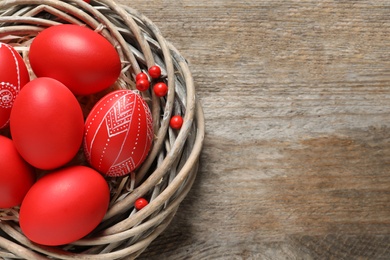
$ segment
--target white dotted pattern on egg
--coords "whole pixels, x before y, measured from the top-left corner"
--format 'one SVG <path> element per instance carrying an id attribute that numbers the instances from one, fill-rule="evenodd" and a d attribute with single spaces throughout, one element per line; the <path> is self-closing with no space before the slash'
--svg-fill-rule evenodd
<path id="1" fill-rule="evenodd" d="M 4 111 L 10 111 L 16 98 L 20 91 L 22 87 L 22 73 L 28 76 L 28 72 L 24 64 L 19 63 L 24 61 L 22 61 L 21 57 L 17 57 L 18 53 L 9 44 L 0 43 L 1 61 L 3 64 L 0 74 L 1 81 L 0 84 L 0 108 L 5 114 L 3 114 L 2 119 L 0 116 L 0 128 L 5 127 L 9 122 L 9 118 L 3 118 L 8 112 Z M 27 83 L 23 77 L 23 84 Z M 23 69 L 23 71 L 20 70 Z"/>
<path id="2" fill-rule="evenodd" d="M 0 85 L 0 107 L 3 108 L 12 108 L 14 102 L 18 93 L 19 93 L 20 89 L 20 87 L 18 87 L 10 83 L 6 82 L 1 82 Z"/>
<path id="3" fill-rule="evenodd" d="M 0 48 L 4 48 L 4 47 L 8 49 L 12 55 L 15 63 L 16 72 L 17 80 L 17 86 L 14 85 L 8 82 L 1 82 L 0 93 L 0 107 L 5 108 L 11 108 L 15 99 L 21 88 L 19 63 L 15 55 L 10 46 L 6 45 L 7 44 L 0 43 Z"/>

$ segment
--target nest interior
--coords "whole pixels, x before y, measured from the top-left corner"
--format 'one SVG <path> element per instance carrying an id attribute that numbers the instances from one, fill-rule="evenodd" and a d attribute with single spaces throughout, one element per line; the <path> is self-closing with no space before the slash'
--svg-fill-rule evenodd
<path id="1" fill-rule="evenodd" d="M 152 149 L 141 167 L 124 177 L 107 178 L 111 193 L 111 200 L 109 208 L 101 224 L 88 236 L 71 244 L 55 247 L 42 246 L 31 242 L 22 233 L 18 224 L 18 207 L 7 209 L 0 209 L 0 257 L 7 259 L 132 259 L 141 254 L 147 247 L 169 224 L 181 203 L 189 191 L 195 179 L 204 137 L 204 119 L 202 109 L 196 96 L 194 84 L 187 62 L 173 45 L 164 38 L 158 28 L 145 16 L 128 6 L 121 5 L 111 0 L 92 0 L 90 4 L 80 0 L 63 1 L 53 0 L 9 0 L 0 2 L 0 42 L 10 44 L 21 54 L 29 68 L 28 58 L 29 46 L 36 35 L 46 28 L 54 25 L 68 23 L 86 26 L 100 33 L 114 45 L 120 56 L 122 64 L 122 72 L 117 82 L 108 91 L 116 89 L 135 89 L 135 75 L 156 64 L 162 68 L 162 77 L 169 89 L 167 96 L 162 98 L 157 97 L 149 90 L 141 93 L 150 106 L 153 118 L 154 138 Z M 78 98 L 86 114 L 105 92 L 96 95 Z M 182 115 L 184 122 L 181 130 L 174 130 L 169 127 L 169 121 L 172 115 Z M 151 202 L 139 212 L 132 206 L 138 197 L 146 197 Z M 85 159 L 81 153 L 69 164 L 85 164 Z M 9 136 L 9 129 L 2 129 L 0 134 Z M 36 77 L 30 68 L 31 79 Z M 36 174 L 45 174 L 43 171 Z"/>

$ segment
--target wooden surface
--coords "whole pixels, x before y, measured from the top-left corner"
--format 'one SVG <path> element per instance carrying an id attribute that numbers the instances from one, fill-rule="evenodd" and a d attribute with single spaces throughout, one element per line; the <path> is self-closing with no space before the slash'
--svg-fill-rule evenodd
<path id="1" fill-rule="evenodd" d="M 327 1 L 215 0 L 148 1 L 140 0 L 122 0 L 121 2 L 139 10 L 157 24 L 165 37 L 175 45 L 189 61 L 206 117 L 206 138 L 198 177 L 194 186 L 168 229 L 141 255 L 140 259 L 390 259 L 390 1 Z"/>

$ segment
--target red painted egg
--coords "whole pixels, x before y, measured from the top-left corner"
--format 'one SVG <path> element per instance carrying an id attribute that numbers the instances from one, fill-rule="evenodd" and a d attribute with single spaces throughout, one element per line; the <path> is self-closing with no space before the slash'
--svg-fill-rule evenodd
<path id="1" fill-rule="evenodd" d="M 14 103 L 10 118 L 10 128 L 14 143 L 21 156 L 30 164 L 38 168 L 48 170 L 62 166 L 71 160 L 79 150 L 82 143 L 84 131 L 84 120 L 82 110 L 76 98 L 68 88 L 58 81 L 50 78 L 38 78 L 27 83 L 21 91 Z"/>
<path id="2" fill-rule="evenodd" d="M 35 180 L 35 175 L 32 167 L 25 162 L 18 153 L 11 139 L 0 135 L 0 208 L 6 208 L 13 207 L 19 205 L 22 201 L 27 192 L 33 184 Z"/>
<path id="3" fill-rule="evenodd" d="M 150 149 L 153 140 L 152 119 L 151 113 L 147 104 L 139 94 L 131 90 L 117 90 L 105 96 L 94 106 L 86 120 L 85 126 L 84 147 L 85 154 L 92 167 L 104 174 L 110 176 L 122 176 L 131 172 L 139 166 L 145 159 Z"/>
<path id="4" fill-rule="evenodd" d="M 37 181 L 31 188 L 26 195 L 21 205 L 20 212 L 20 226 L 24 234 L 32 241 L 40 244 L 52 246 L 67 244 L 80 239 L 90 233 L 102 220 L 108 208 L 110 197 L 110 191 L 107 183 L 101 174 L 91 168 L 83 166 L 73 166 L 49 173 Z"/>
<path id="5" fill-rule="evenodd" d="M 119 76 L 121 71 L 121 62 L 118 53 L 112 44 L 100 34 L 86 27 L 72 24 L 62 24 L 47 28 L 37 35 L 31 45 L 29 53 L 29 59 L 34 73 L 39 77 L 50 77 L 58 80 L 68 87 L 74 94 L 81 95 L 85 95 L 95 93 L 105 89 L 115 83 Z"/>
<path id="6" fill-rule="evenodd" d="M 23 86 L 30 80 L 28 71 L 24 62 L 22 58 L 18 52 L 11 46 L 0 42 L 0 129 L 8 126 L 11 109 L 16 97 Z"/>

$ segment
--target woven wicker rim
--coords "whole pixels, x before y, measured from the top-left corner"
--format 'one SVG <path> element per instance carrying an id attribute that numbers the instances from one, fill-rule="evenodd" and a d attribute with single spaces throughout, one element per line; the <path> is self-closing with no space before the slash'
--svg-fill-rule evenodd
<path id="1" fill-rule="evenodd" d="M 88 26 L 106 37 L 116 48 L 121 58 L 123 70 L 113 89 L 135 89 L 135 75 L 156 64 L 162 68 L 163 77 L 169 88 L 166 98 L 158 98 L 150 91 L 141 93 L 149 103 L 152 110 L 155 138 L 152 149 L 147 159 L 137 171 L 124 178 L 113 178 L 109 180 L 111 191 L 111 205 L 101 225 L 88 236 L 71 244 L 58 247 L 45 247 L 30 242 L 23 234 L 18 225 L 18 207 L 0 210 L 0 257 L 8 259 L 133 259 L 143 252 L 147 247 L 169 224 L 182 201 L 189 191 L 195 179 L 204 137 L 204 121 L 203 112 L 196 95 L 192 76 L 186 61 L 173 45 L 164 38 L 158 28 L 146 17 L 130 7 L 121 5 L 111 0 L 93 0 L 88 4 L 81 0 L 73 0 L 65 2 L 56 0 L 9 0 L 0 2 L 0 41 L 14 46 L 22 55 L 28 65 L 28 49 L 33 37 L 47 27 L 62 23 L 70 23 Z M 183 115 L 184 123 L 179 132 L 169 128 L 169 120 L 173 114 Z M 147 196 L 151 202 L 140 211 L 134 209 L 133 204 L 138 197 Z"/>

